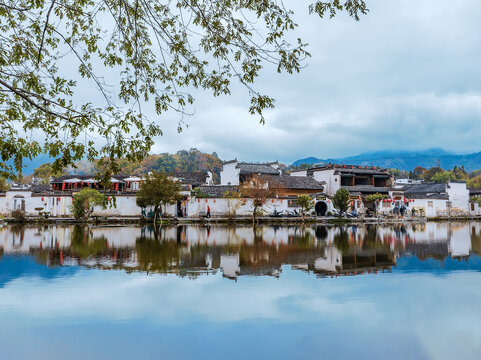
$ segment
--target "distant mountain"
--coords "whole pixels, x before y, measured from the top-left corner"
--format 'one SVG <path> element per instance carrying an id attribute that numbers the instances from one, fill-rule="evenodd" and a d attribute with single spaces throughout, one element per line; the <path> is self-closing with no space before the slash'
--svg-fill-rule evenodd
<path id="1" fill-rule="evenodd" d="M 377 166 L 385 168 L 394 168 L 409 171 L 418 166 L 429 168 L 436 166 L 439 161 L 441 167 L 446 170 L 451 169 L 455 166 L 459 166 L 463 165 L 467 171 L 472 171 L 477 169 L 481 169 L 481 152 L 464 155 L 459 155 L 448 152 L 442 149 L 430 149 L 422 151 L 386 151 L 363 153 L 358 155 L 341 158 L 322 159 L 311 157 L 297 160 L 291 165 L 296 166 L 303 164 L 308 164 L 327 163 L 331 162 L 365 166 Z"/>

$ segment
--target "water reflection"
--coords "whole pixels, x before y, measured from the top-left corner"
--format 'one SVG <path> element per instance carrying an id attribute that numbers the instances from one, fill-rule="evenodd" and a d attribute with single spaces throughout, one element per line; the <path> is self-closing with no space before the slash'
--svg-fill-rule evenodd
<path id="1" fill-rule="evenodd" d="M 78 266 L 103 269 L 121 269 L 128 272 L 139 271 L 150 273 L 173 273 L 179 276 L 195 278 L 203 274 L 214 274 L 220 271 L 224 277 L 234 279 L 246 275 L 256 275 L 281 276 L 283 265 L 290 265 L 292 269 L 313 273 L 320 277 L 348 276 L 397 270 L 407 271 L 472 269 L 481 270 L 479 259 L 481 252 L 481 225 L 477 223 L 429 223 L 425 224 L 401 224 L 389 226 L 368 225 L 364 226 L 262 226 L 254 229 L 248 226 L 188 226 L 164 227 L 159 232 L 150 227 L 126 226 L 39 226 L 6 226 L 0 230 L 0 256 L 4 257 L 10 254 L 21 254 L 33 256 L 38 263 L 53 267 Z"/>

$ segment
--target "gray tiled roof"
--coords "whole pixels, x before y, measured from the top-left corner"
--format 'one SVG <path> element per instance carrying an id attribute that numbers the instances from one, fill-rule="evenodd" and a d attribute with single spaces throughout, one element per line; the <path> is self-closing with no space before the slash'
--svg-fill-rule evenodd
<path id="1" fill-rule="evenodd" d="M 273 167 L 267 164 L 244 163 L 243 163 L 238 163 L 237 167 L 240 169 L 240 174 L 243 175 L 258 174 L 262 174 L 279 175 L 279 170 L 274 169 Z"/>
<path id="2" fill-rule="evenodd" d="M 33 185 L 31 189 L 33 193 L 44 193 L 51 192 L 51 188 L 50 185 Z"/>
<path id="3" fill-rule="evenodd" d="M 411 184 L 404 186 L 403 190 L 405 194 L 418 194 L 435 193 L 439 193 L 446 192 L 446 190 L 447 184 L 441 183 L 424 183 L 420 184 Z"/>
<path id="4" fill-rule="evenodd" d="M 470 195 L 480 195 L 481 193 L 481 188 L 470 188 L 469 191 Z"/>
<path id="5" fill-rule="evenodd" d="M 234 192 L 238 191 L 239 187 L 234 185 L 204 185 L 198 187 L 201 192 L 207 195 L 214 197 L 222 197 L 224 196 L 226 192 Z"/>
<path id="6" fill-rule="evenodd" d="M 202 172 L 177 172 L 173 173 L 173 176 L 180 180 L 183 184 L 189 184 L 195 187 L 196 186 L 202 185 L 206 183 L 207 173 L 206 171 Z"/>
<path id="7" fill-rule="evenodd" d="M 447 192 L 447 184 L 441 183 L 424 183 L 420 184 L 410 184 L 403 187 L 405 197 L 416 198 L 442 199 L 449 199 Z"/>
<path id="8" fill-rule="evenodd" d="M 321 183 L 317 181 L 312 177 L 282 175 L 280 176 L 266 176 L 264 177 L 269 184 L 269 188 L 297 189 L 314 190 L 318 190 L 322 191 L 324 189 Z"/>
<path id="9" fill-rule="evenodd" d="M 354 174 L 375 175 L 382 175 L 388 177 L 392 176 L 391 172 L 387 169 L 382 169 L 371 166 L 366 167 L 366 166 L 351 165 L 327 164 L 323 164 L 325 165 L 313 167 L 308 169 L 307 168 L 308 174 L 312 174 L 314 171 L 331 170 L 335 170 L 337 174 Z"/>

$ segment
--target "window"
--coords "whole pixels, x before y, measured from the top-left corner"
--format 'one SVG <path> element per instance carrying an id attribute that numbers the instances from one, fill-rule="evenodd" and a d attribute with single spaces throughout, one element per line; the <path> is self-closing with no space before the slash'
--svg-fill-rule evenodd
<path id="1" fill-rule="evenodd" d="M 433 204 L 434 206 L 433 202 L 434 201 L 428 201 L 428 208 L 433 208 Z"/>

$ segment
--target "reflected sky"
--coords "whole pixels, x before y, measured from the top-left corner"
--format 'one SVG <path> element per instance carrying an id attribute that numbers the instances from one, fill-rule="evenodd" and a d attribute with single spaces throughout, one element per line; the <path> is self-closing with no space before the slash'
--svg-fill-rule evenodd
<path id="1" fill-rule="evenodd" d="M 151 358 L 180 359 L 203 358 L 272 358 L 289 359 L 314 358 L 477 359 L 481 348 L 481 295 L 480 227 L 477 223 L 449 224 L 432 223 L 417 227 L 330 227 L 326 228 L 266 227 L 255 231 L 247 227 L 197 227 L 167 228 L 155 234 L 147 228 L 130 227 L 88 228 L 60 227 L 3 229 L 0 233 L 3 254 L 0 261 L 0 342 L 5 358 Z"/>

